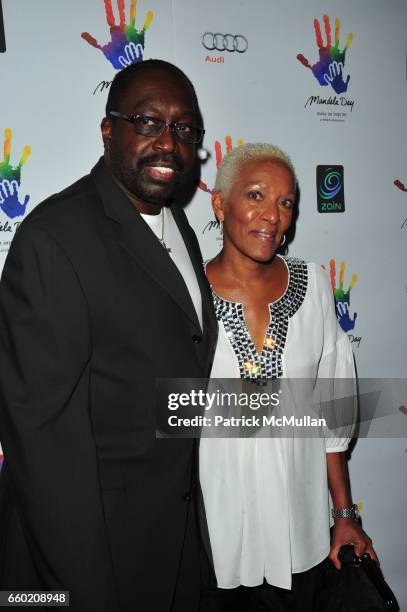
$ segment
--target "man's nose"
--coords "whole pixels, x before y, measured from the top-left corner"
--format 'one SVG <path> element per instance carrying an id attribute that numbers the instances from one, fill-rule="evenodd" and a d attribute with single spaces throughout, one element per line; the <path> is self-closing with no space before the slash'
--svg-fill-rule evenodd
<path id="1" fill-rule="evenodd" d="M 164 128 L 162 133 L 155 139 L 154 144 L 154 148 L 167 152 L 171 152 L 177 149 L 177 139 L 174 132 L 174 126 L 170 124 L 166 124 Z"/>

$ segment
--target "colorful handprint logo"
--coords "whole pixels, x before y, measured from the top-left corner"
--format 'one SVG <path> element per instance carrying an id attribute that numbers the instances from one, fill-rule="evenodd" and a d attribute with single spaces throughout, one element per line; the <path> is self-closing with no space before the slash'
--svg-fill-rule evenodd
<path id="1" fill-rule="evenodd" d="M 121 69 L 133 64 L 143 62 L 145 39 L 145 33 L 152 23 L 153 17 L 153 11 L 148 11 L 142 30 L 138 30 L 135 25 L 137 0 L 130 0 L 130 15 L 129 24 L 126 23 L 125 12 L 125 0 L 118 0 L 117 3 L 119 15 L 119 24 L 116 23 L 112 8 L 112 4 L 111 0 L 104 0 L 106 16 L 107 22 L 110 28 L 111 41 L 102 46 L 97 41 L 92 35 L 86 32 L 81 34 L 82 38 L 87 41 L 90 45 L 102 51 L 104 55 L 110 62 L 115 69 Z"/>
<path id="2" fill-rule="evenodd" d="M 22 155 L 18 164 L 14 167 L 10 164 L 12 129 L 6 128 L 4 134 L 5 138 L 4 145 L 4 160 L 0 164 L 0 209 L 11 219 L 24 215 L 30 196 L 26 195 L 22 203 L 19 199 L 19 190 L 21 182 L 21 171 L 31 152 L 31 148 L 27 145 L 24 147 Z"/>
<path id="3" fill-rule="evenodd" d="M 347 290 L 344 289 L 345 268 L 346 266 L 344 261 L 340 261 L 339 274 L 339 286 L 336 285 L 336 263 L 335 259 L 330 259 L 330 274 L 331 284 L 335 299 L 337 319 L 343 331 L 348 332 L 354 329 L 356 322 L 357 315 L 356 311 L 351 319 L 349 312 L 350 302 L 350 294 L 357 281 L 357 275 L 353 273 L 349 286 Z"/>
<path id="4" fill-rule="evenodd" d="M 331 24 L 328 16 L 324 14 L 323 19 L 325 27 L 326 43 L 324 46 L 323 42 L 319 20 L 314 18 L 314 26 L 317 45 L 319 49 L 319 61 L 312 65 L 309 62 L 302 54 L 297 54 L 297 59 L 306 67 L 310 69 L 321 86 L 326 86 L 330 85 L 338 95 L 347 91 L 350 79 L 350 75 L 344 80 L 343 75 L 346 51 L 350 46 L 353 40 L 353 34 L 349 32 L 343 50 L 339 49 L 340 29 L 340 20 L 335 18 L 335 35 L 334 45 L 332 45 L 331 30 Z"/>
<path id="5" fill-rule="evenodd" d="M 218 169 L 222 161 L 223 157 L 222 146 L 220 141 L 215 140 L 214 145 L 215 158 L 216 164 L 216 168 Z M 227 135 L 224 139 L 225 143 L 226 154 L 230 153 L 233 148 L 232 140 L 231 136 Z M 198 185 L 200 189 L 210 194 L 214 193 L 214 189 L 209 188 L 207 184 L 204 181 L 200 180 Z M 242 139 L 238 139 L 236 146 L 239 146 L 244 143 Z"/>

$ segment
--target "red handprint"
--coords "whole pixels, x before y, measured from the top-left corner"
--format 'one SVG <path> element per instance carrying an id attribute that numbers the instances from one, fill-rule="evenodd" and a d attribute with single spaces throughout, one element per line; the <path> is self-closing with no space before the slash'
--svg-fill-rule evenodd
<path id="1" fill-rule="evenodd" d="M 214 144 L 215 157 L 216 167 L 218 169 L 222 161 L 223 157 L 222 146 L 220 142 L 216 140 Z M 233 148 L 232 139 L 228 134 L 225 138 L 226 154 L 231 152 Z M 204 181 L 200 180 L 199 183 L 199 188 L 204 191 L 210 194 L 214 193 L 214 189 L 210 189 Z M 239 146 L 244 143 L 242 139 L 238 139 L 236 146 Z"/>

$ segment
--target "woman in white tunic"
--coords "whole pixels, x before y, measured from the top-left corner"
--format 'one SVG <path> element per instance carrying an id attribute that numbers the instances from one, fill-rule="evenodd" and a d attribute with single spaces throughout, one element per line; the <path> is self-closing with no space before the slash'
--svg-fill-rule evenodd
<path id="1" fill-rule="evenodd" d="M 350 438 L 263 438 L 256 436 L 247 439 L 203 437 L 200 446 L 200 473 L 218 588 L 213 599 L 213 610 L 313 611 L 320 564 L 328 555 L 336 567 L 340 567 L 338 551 L 345 543 L 354 543 L 356 555 L 366 552 L 377 559 L 370 540 L 357 521 L 357 508 L 352 504 L 345 453 Z M 278 148 L 265 144 L 244 144 L 225 157 L 219 169 L 212 204 L 216 217 L 223 228 L 223 249 L 206 267 L 219 323 L 219 337 L 211 378 L 239 378 L 264 381 L 282 377 L 313 380 L 354 377 L 353 354 L 347 337 L 338 326 L 330 282 L 325 272 L 316 264 L 279 256 L 276 252 L 283 243 L 292 218 L 296 189 L 295 171 L 289 158 Z M 331 517 L 329 491 L 334 511 Z M 332 542 L 329 534 L 334 519 Z"/>

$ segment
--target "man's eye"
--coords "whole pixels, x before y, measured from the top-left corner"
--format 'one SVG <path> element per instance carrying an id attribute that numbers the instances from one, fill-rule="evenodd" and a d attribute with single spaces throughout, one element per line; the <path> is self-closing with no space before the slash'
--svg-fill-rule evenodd
<path id="1" fill-rule="evenodd" d="M 281 201 L 281 205 L 286 208 L 290 208 L 289 209 L 293 208 L 294 204 L 294 203 L 290 198 L 286 198 Z"/>
<path id="2" fill-rule="evenodd" d="M 176 127 L 177 131 L 180 132 L 187 134 L 189 134 L 193 131 L 193 127 L 191 125 L 182 123 L 178 123 Z"/>
<path id="3" fill-rule="evenodd" d="M 148 127 L 152 127 L 157 125 L 157 120 L 151 117 L 147 116 L 139 116 L 138 118 L 138 122 L 143 126 Z"/>

